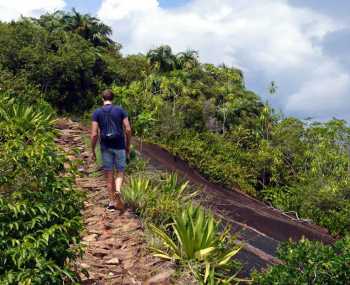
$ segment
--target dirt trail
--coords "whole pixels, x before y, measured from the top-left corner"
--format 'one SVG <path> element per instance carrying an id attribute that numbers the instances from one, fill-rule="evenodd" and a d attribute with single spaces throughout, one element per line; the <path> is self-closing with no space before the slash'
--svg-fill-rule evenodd
<path id="1" fill-rule="evenodd" d="M 57 125 L 59 132 L 57 142 L 69 156 L 70 160 L 75 160 L 79 159 L 83 162 L 80 168 L 81 177 L 76 179 L 76 185 L 88 195 L 84 205 L 83 215 L 85 227 L 85 231 L 83 234 L 83 242 L 86 246 L 85 256 L 77 263 L 77 267 L 84 269 L 89 273 L 89 277 L 82 276 L 82 284 L 170 284 L 170 276 L 172 272 L 171 264 L 158 259 L 154 257 L 147 251 L 142 224 L 138 218 L 129 210 L 121 214 L 118 212 L 110 213 L 105 210 L 105 206 L 108 202 L 107 197 L 107 193 L 104 180 L 102 176 L 97 176 L 95 170 L 96 166 L 87 164 L 90 154 L 83 142 L 81 135 L 87 131 L 78 124 L 66 119 L 60 119 Z M 77 150 L 75 153 L 73 149 Z"/>

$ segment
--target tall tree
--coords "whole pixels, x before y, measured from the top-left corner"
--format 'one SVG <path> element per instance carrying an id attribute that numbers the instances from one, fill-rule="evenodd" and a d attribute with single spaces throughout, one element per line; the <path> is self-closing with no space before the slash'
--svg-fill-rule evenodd
<path id="1" fill-rule="evenodd" d="M 71 12 L 57 11 L 51 14 L 46 14 L 42 16 L 38 19 L 33 19 L 31 20 L 39 24 L 50 32 L 60 30 L 64 30 L 69 32 L 73 32 L 78 34 L 86 40 L 90 42 L 95 46 L 110 47 L 115 45 L 114 41 L 110 37 L 112 34 L 112 29 L 108 26 L 102 23 L 99 19 L 88 14 L 82 14 L 78 12 L 73 8 Z"/>
<path id="2" fill-rule="evenodd" d="M 74 9 L 69 13 L 65 14 L 62 19 L 65 24 L 66 29 L 77 33 L 85 39 L 92 43 L 96 46 L 107 46 L 113 44 L 113 41 L 109 38 L 112 34 L 112 29 L 108 26 L 104 24 L 98 19 L 87 14 L 81 14 Z"/>
<path id="3" fill-rule="evenodd" d="M 196 67 L 199 66 L 199 56 L 197 51 L 191 50 L 186 50 L 188 51 L 178 53 L 176 56 L 177 61 L 177 65 L 180 69 L 184 69 L 191 70 Z"/>
<path id="4" fill-rule="evenodd" d="M 165 45 L 149 51 L 147 54 L 147 58 L 150 65 L 156 70 L 160 72 L 168 72 L 176 69 L 176 57 L 173 53 L 171 47 L 167 45 Z"/>

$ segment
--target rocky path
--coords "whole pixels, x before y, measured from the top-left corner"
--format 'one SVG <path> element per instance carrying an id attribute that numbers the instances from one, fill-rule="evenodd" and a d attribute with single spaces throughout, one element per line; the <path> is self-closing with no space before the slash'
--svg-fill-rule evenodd
<path id="1" fill-rule="evenodd" d="M 86 200 L 84 203 L 83 215 L 85 228 L 83 235 L 83 243 L 86 247 L 85 254 L 77 264 L 78 269 L 83 269 L 88 273 L 88 277 L 82 274 L 82 284 L 99 284 L 103 285 L 114 284 L 171 284 L 170 277 L 172 273 L 171 264 L 155 258 L 147 249 L 142 223 L 129 209 L 122 214 L 118 212 L 110 213 L 105 210 L 105 206 L 108 202 L 107 197 L 107 192 L 103 176 L 95 171 L 96 166 L 89 163 L 90 153 L 83 141 L 82 136 L 88 131 L 78 124 L 67 119 L 60 119 L 57 124 L 59 135 L 56 141 L 68 155 L 71 160 L 81 161 L 79 168 L 81 175 L 76 181 L 76 186 L 86 193 Z"/>

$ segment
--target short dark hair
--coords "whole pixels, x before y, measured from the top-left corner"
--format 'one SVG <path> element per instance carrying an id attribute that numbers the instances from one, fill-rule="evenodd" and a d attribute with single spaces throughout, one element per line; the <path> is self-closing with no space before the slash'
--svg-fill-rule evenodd
<path id="1" fill-rule="evenodd" d="M 112 90 L 108 89 L 102 92 L 102 97 L 104 101 L 112 101 L 114 97 L 114 92 L 113 94 Z"/>

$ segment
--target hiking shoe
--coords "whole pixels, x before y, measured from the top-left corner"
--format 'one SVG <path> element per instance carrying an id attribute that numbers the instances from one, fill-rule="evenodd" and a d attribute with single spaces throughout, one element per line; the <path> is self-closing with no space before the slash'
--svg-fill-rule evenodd
<path id="1" fill-rule="evenodd" d="M 106 208 L 107 211 L 111 212 L 115 212 L 117 209 L 117 207 L 113 204 L 110 203 Z"/>
<path id="2" fill-rule="evenodd" d="M 121 212 L 119 213 L 124 213 L 125 209 L 125 206 L 120 200 L 119 203 L 115 204 L 113 203 L 109 203 L 109 204 L 106 208 L 107 211 L 111 212 L 115 212 L 117 210 Z"/>
<path id="3" fill-rule="evenodd" d="M 116 199 L 115 205 L 116 209 L 117 209 L 122 212 L 125 211 L 125 206 L 122 200 L 121 201 L 120 193 L 118 193 Z"/>

